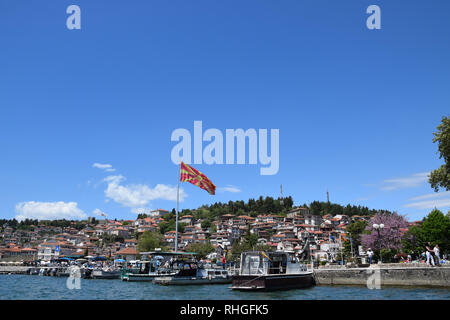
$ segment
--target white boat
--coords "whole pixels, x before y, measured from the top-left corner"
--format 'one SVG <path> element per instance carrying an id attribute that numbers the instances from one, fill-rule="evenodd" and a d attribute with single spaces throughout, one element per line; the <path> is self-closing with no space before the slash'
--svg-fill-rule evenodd
<path id="1" fill-rule="evenodd" d="M 232 285 L 231 289 L 236 290 L 250 291 L 263 290 L 269 291 L 272 290 L 284 290 L 298 288 L 305 288 L 313 286 L 315 283 L 312 271 L 308 271 L 306 265 L 302 264 L 296 257 L 286 252 L 261 252 L 246 252 L 241 254 L 241 262 L 239 274 L 232 277 Z"/>
<path id="2" fill-rule="evenodd" d="M 120 270 L 109 268 L 104 268 L 100 269 L 96 269 L 92 270 L 91 277 L 91 278 L 96 279 L 119 279 L 120 277 Z"/>
<path id="3" fill-rule="evenodd" d="M 133 262 L 129 268 L 123 269 L 120 276 L 123 281 L 135 282 L 151 282 L 157 278 L 162 277 L 173 276 L 177 274 L 179 270 L 173 270 L 173 261 L 176 261 L 179 257 L 188 256 L 192 256 L 192 253 L 183 253 L 165 252 L 155 251 L 153 252 L 145 252 L 141 253 L 142 257 L 142 260 Z"/>
<path id="4" fill-rule="evenodd" d="M 194 268 L 190 267 L 185 269 L 179 270 L 176 275 L 170 276 L 157 277 L 153 282 L 160 285 L 196 285 L 219 284 L 224 284 L 231 283 L 232 277 L 229 271 L 224 269 L 210 269 L 200 268 L 195 266 Z"/>

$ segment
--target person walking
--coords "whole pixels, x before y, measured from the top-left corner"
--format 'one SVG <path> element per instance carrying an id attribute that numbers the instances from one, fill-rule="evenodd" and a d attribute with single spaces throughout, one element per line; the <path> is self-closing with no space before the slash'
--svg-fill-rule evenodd
<path id="1" fill-rule="evenodd" d="M 437 243 L 433 249 L 436 259 L 436 263 L 439 267 L 440 265 L 440 252 L 438 244 Z"/>
<path id="2" fill-rule="evenodd" d="M 430 243 L 431 242 L 427 242 L 426 247 L 425 245 L 426 252 L 426 256 L 427 260 L 426 261 L 427 265 L 430 265 L 430 263 L 429 261 L 431 260 L 432 265 L 435 266 L 434 258 L 432 254 L 434 252 Z"/>
<path id="3" fill-rule="evenodd" d="M 374 253 L 371 249 L 370 247 L 367 252 L 367 253 L 369 260 L 369 264 L 372 264 L 373 257 Z"/>

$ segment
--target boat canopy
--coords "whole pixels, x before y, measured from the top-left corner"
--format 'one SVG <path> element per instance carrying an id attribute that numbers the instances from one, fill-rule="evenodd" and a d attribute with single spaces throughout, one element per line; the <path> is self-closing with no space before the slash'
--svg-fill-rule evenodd
<path id="1" fill-rule="evenodd" d="M 95 257 L 91 260 L 96 261 L 106 261 L 107 259 L 106 257 L 102 256 L 97 256 L 99 257 Z"/>
<path id="2" fill-rule="evenodd" d="M 53 260 L 58 261 L 71 261 L 75 260 L 73 258 L 65 257 L 60 257 Z"/>
<path id="3" fill-rule="evenodd" d="M 72 258 L 80 258 L 84 256 L 84 255 L 80 253 L 81 254 L 74 254 L 68 255 L 65 257 Z"/>

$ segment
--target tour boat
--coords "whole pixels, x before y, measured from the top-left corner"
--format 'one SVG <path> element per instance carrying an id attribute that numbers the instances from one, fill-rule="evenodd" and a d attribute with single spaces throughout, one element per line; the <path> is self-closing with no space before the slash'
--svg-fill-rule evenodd
<path id="1" fill-rule="evenodd" d="M 173 263 L 182 257 L 187 256 L 192 256 L 193 253 L 169 252 L 154 251 L 152 252 L 145 252 L 141 253 L 142 257 L 142 260 L 134 262 L 131 267 L 122 269 L 120 277 L 123 281 L 136 282 L 150 282 L 159 277 L 164 277 L 176 275 L 179 271 L 173 269 Z"/>
<path id="2" fill-rule="evenodd" d="M 245 252 L 241 254 L 241 261 L 239 274 L 232 277 L 232 284 L 231 289 L 235 290 L 250 291 L 264 290 L 268 291 L 273 290 L 283 290 L 299 288 L 305 288 L 313 286 L 315 282 L 312 271 L 308 271 L 306 265 L 302 264 L 296 257 L 286 252 Z"/>
<path id="3" fill-rule="evenodd" d="M 120 277 L 122 281 L 135 282 L 149 282 L 153 281 L 156 277 L 172 275 L 177 274 L 169 269 L 161 268 L 157 268 L 153 265 L 151 261 L 139 261 L 140 269 L 136 270 L 124 269 L 121 273 Z"/>

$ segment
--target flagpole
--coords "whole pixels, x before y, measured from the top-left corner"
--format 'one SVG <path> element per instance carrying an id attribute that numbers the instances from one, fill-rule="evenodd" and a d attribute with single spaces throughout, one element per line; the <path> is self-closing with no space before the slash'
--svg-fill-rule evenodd
<path id="1" fill-rule="evenodd" d="M 181 169 L 181 161 L 178 168 L 178 175 L 177 190 L 177 194 L 176 213 L 176 228 L 175 245 L 175 253 L 178 252 L 178 221 L 179 203 L 179 188 Z"/>

